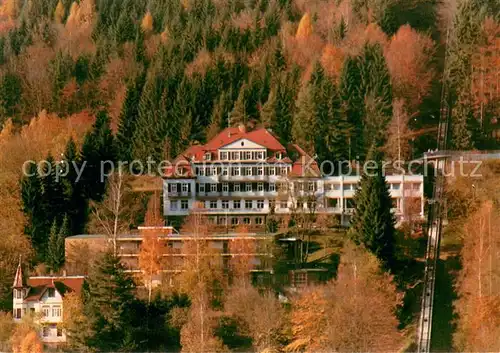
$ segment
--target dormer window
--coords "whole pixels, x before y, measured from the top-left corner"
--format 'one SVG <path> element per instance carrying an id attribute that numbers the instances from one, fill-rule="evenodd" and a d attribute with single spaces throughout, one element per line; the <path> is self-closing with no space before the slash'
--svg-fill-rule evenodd
<path id="1" fill-rule="evenodd" d="M 23 290 L 21 289 L 16 289 L 14 290 L 15 294 L 15 298 L 18 299 L 23 299 Z"/>
<path id="2" fill-rule="evenodd" d="M 276 154 L 276 158 L 280 160 L 281 158 L 282 160 L 282 153 L 281 152 L 277 152 Z"/>
<path id="3" fill-rule="evenodd" d="M 208 152 L 206 154 L 205 152 L 204 159 L 207 161 L 211 161 L 211 154 L 212 153 Z"/>

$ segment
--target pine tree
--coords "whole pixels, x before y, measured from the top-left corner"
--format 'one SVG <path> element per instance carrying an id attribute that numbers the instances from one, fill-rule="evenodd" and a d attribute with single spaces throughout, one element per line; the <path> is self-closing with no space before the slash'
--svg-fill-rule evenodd
<path id="1" fill-rule="evenodd" d="M 139 104 L 145 81 L 145 75 L 141 74 L 136 79 L 131 82 L 127 88 L 127 92 L 120 116 L 118 132 L 116 137 L 117 143 L 117 153 L 121 161 L 132 161 L 132 141 L 136 128 L 139 112 Z"/>
<path id="2" fill-rule="evenodd" d="M 63 266 L 65 259 L 65 239 L 68 234 L 68 220 L 66 215 L 63 220 L 62 224 L 60 228 L 58 228 L 58 224 L 56 220 L 53 221 L 50 233 L 47 250 L 46 263 L 52 271 L 56 272 Z"/>
<path id="3" fill-rule="evenodd" d="M 297 100 L 297 111 L 293 118 L 292 133 L 292 137 L 293 141 L 306 151 L 310 156 L 314 155 L 315 149 L 315 141 L 317 132 L 316 117 L 316 109 L 314 93 L 314 87 L 309 84 L 302 89 Z"/>
<path id="4" fill-rule="evenodd" d="M 135 286 L 131 276 L 127 273 L 119 258 L 114 256 L 111 252 L 106 252 L 93 268 L 88 278 L 84 287 L 84 312 L 90 322 L 92 328 L 93 334 L 85 339 L 88 347 L 102 351 L 118 351 L 122 349 L 131 349 L 134 347 L 123 347 L 127 342 L 131 342 L 132 326 L 133 318 L 130 308 L 133 307 Z"/>
<path id="5" fill-rule="evenodd" d="M 361 91 L 363 95 L 365 104 L 365 115 L 364 119 L 365 133 L 365 148 L 368 148 L 374 144 L 379 148 L 384 144 L 386 137 L 385 131 L 392 117 L 392 91 L 390 75 L 385 60 L 381 46 L 377 44 L 375 45 L 366 45 L 363 54 L 360 64 L 361 84 Z"/>
<path id="6" fill-rule="evenodd" d="M 276 93 L 275 89 L 271 89 L 268 98 L 266 102 L 263 106 L 260 112 L 260 120 L 264 127 L 268 128 L 272 128 L 276 123 L 276 116 L 277 100 Z"/>
<path id="7" fill-rule="evenodd" d="M 359 66 L 359 59 L 348 56 L 344 63 L 341 76 L 340 88 L 340 92 L 343 102 L 345 113 L 348 119 L 348 123 L 352 128 L 349 140 L 350 159 L 354 159 L 358 156 L 364 156 L 363 122 L 364 110 L 364 102 L 359 88 L 361 80 Z"/>
<path id="8" fill-rule="evenodd" d="M 37 255 L 42 256 L 44 252 L 44 246 L 46 242 L 47 233 L 46 230 L 46 220 L 41 202 L 40 201 L 42 197 L 42 187 L 41 180 L 38 174 L 36 163 L 30 163 L 27 174 L 21 181 L 21 196 L 23 212 L 27 220 L 27 223 L 25 227 L 25 233 L 30 237 L 32 245 Z"/>
<path id="9" fill-rule="evenodd" d="M 42 194 L 41 201 L 48 224 L 47 225 L 47 230 L 53 221 L 54 220 L 61 221 L 61 216 L 64 212 L 67 204 L 67 199 L 64 192 L 63 183 L 59 161 L 56 162 L 50 153 L 46 158 L 46 163 L 44 166 L 41 182 L 42 188 Z"/>
<path id="10" fill-rule="evenodd" d="M 71 137 L 66 146 L 64 154 L 64 162 L 68 171 L 67 175 L 63 178 L 63 192 L 67 201 L 66 212 L 68 219 L 68 231 L 70 235 L 80 234 L 84 232 L 88 214 L 88 201 L 83 193 L 81 181 L 78 178 L 78 171 L 80 171 L 82 167 L 82 162 L 76 144 Z"/>
<path id="11" fill-rule="evenodd" d="M 356 207 L 351 224 L 351 228 L 349 232 L 354 241 L 359 244 L 361 243 L 382 261 L 386 267 L 390 268 L 394 265 L 395 257 L 394 253 L 395 233 L 395 218 L 391 211 L 392 203 L 387 182 L 383 173 L 382 162 L 377 153 L 373 153 L 371 160 L 377 163 L 377 168 L 367 171 L 362 177 L 354 198 Z"/>
<path id="12" fill-rule="evenodd" d="M 100 111 L 97 115 L 91 131 L 86 134 L 82 148 L 82 163 L 86 163 L 82 176 L 82 181 L 83 193 L 86 197 L 96 201 L 101 201 L 104 195 L 106 186 L 107 175 L 110 168 L 110 162 L 114 162 L 116 158 L 114 138 L 110 126 L 110 119 L 105 111 Z"/>
<path id="13" fill-rule="evenodd" d="M 231 126 L 237 126 L 241 124 L 246 125 L 248 118 L 246 108 L 246 89 L 247 91 L 246 85 L 243 85 L 240 90 L 237 100 L 234 104 L 233 109 L 230 116 L 231 120 Z"/>

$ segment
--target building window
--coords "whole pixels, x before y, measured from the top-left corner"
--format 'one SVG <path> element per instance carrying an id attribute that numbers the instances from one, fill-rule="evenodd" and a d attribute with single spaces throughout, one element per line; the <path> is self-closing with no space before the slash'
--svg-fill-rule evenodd
<path id="1" fill-rule="evenodd" d="M 235 189 L 232 191 L 236 192 L 240 192 L 240 185 L 239 183 L 235 183 L 233 187 Z"/>
<path id="2" fill-rule="evenodd" d="M 227 183 L 223 183 L 222 186 L 222 191 L 224 192 L 228 192 L 229 190 L 229 184 Z"/>
<path id="3" fill-rule="evenodd" d="M 232 169 L 231 167 L 231 172 L 232 170 L 231 175 L 234 176 L 240 176 L 240 168 L 238 167 L 233 167 Z"/>
<path id="4" fill-rule="evenodd" d="M 18 289 L 16 289 L 14 290 L 15 294 L 15 298 L 18 299 L 22 299 L 22 290 Z"/>
<path id="5" fill-rule="evenodd" d="M 55 289 L 53 288 L 48 288 L 48 297 L 51 298 L 55 297 Z"/>
<path id="6" fill-rule="evenodd" d="M 392 189 L 397 190 L 401 189 L 400 188 L 401 183 L 400 185 L 400 183 L 395 183 L 397 184 L 390 184 L 392 185 Z"/>
<path id="7" fill-rule="evenodd" d="M 42 314 L 44 317 L 48 317 L 49 315 L 49 311 L 50 307 L 48 306 L 43 306 L 42 309 Z"/>
<path id="8" fill-rule="evenodd" d="M 281 167 L 280 170 L 280 175 L 286 175 L 287 173 L 287 167 Z"/>
<path id="9" fill-rule="evenodd" d="M 257 200 L 257 208 L 259 209 L 263 209 L 264 207 L 264 200 Z"/>
<path id="10" fill-rule="evenodd" d="M 62 328 L 58 327 L 57 328 L 57 337 L 62 337 L 63 333 Z"/>
<path id="11" fill-rule="evenodd" d="M 328 198 L 327 201 L 327 207 L 332 208 L 337 208 L 339 203 L 339 199 L 333 198 Z"/>
<path id="12" fill-rule="evenodd" d="M 239 223 L 239 222 L 238 218 L 234 217 L 231 219 L 231 224 L 234 225 L 238 225 Z"/>
<path id="13" fill-rule="evenodd" d="M 260 217 L 256 217 L 255 220 L 255 224 L 260 225 L 264 224 L 263 223 L 263 219 Z"/>
<path id="14" fill-rule="evenodd" d="M 308 190 L 310 191 L 314 191 L 315 189 L 315 187 L 314 182 L 309 182 L 308 185 Z"/>
<path id="15" fill-rule="evenodd" d="M 262 176 L 264 174 L 263 171 L 263 167 L 258 167 L 257 170 L 257 175 Z"/>
<path id="16" fill-rule="evenodd" d="M 239 160 L 240 158 L 240 152 L 231 152 L 231 159 L 234 160 Z"/>
<path id="17" fill-rule="evenodd" d="M 343 184 L 343 190 L 351 190 L 352 188 L 352 184 Z"/>
<path id="18" fill-rule="evenodd" d="M 416 183 L 412 184 L 412 187 L 414 191 L 419 191 L 420 189 L 420 184 Z"/>
<path id="19" fill-rule="evenodd" d="M 251 192 L 252 190 L 252 184 L 250 183 L 246 183 L 245 186 L 245 191 L 247 192 Z"/>
<path id="20" fill-rule="evenodd" d="M 246 217 L 244 218 L 243 219 L 243 223 L 247 225 L 250 224 L 250 218 Z"/>
<path id="21" fill-rule="evenodd" d="M 277 153 L 276 154 L 276 158 L 278 159 L 282 159 L 282 154 L 283 153 L 279 152 Z"/>
<path id="22" fill-rule="evenodd" d="M 205 193 L 205 185 L 206 184 L 202 183 L 200 184 L 199 185 L 199 192 L 201 193 Z"/>
<path id="23" fill-rule="evenodd" d="M 30 313 L 33 314 L 35 313 L 35 308 L 30 308 Z"/>
<path id="24" fill-rule="evenodd" d="M 178 208 L 178 201 L 176 200 L 172 200 L 170 203 L 170 210 L 177 210 Z"/>
<path id="25" fill-rule="evenodd" d="M 257 190 L 258 192 L 262 192 L 264 190 L 264 186 L 263 183 L 258 183 L 257 186 Z"/>
<path id="26" fill-rule="evenodd" d="M 61 307 L 59 306 L 53 306 L 52 309 L 52 317 L 60 317 L 62 313 Z"/>
<path id="27" fill-rule="evenodd" d="M 211 159 L 211 154 L 212 153 L 209 152 L 205 153 L 204 158 L 205 160 L 210 161 Z"/>
<path id="28" fill-rule="evenodd" d="M 182 186 L 182 192 L 188 192 L 189 190 L 189 184 L 185 183 L 183 183 Z"/>
<path id="29" fill-rule="evenodd" d="M 345 208 L 347 209 L 351 209 L 355 208 L 355 204 L 354 199 L 350 198 L 344 199 L 345 201 Z"/>
<path id="30" fill-rule="evenodd" d="M 307 285 L 307 273 L 305 272 L 295 272 L 294 275 L 294 283 L 295 287 L 303 287 Z"/>
<path id="31" fill-rule="evenodd" d="M 227 224 L 226 217 L 219 217 L 218 220 L 218 224 L 221 225 L 225 225 Z"/>
<path id="32" fill-rule="evenodd" d="M 242 167 L 242 172 L 243 176 L 250 176 L 252 175 L 251 168 L 249 167 Z"/>
<path id="33" fill-rule="evenodd" d="M 228 176 L 229 170 L 228 172 L 228 167 L 223 167 L 222 170 L 222 175 L 224 176 Z"/>
<path id="34" fill-rule="evenodd" d="M 176 193 L 177 191 L 177 185 L 178 184 L 175 183 L 171 184 L 171 191 L 172 193 Z"/>
<path id="35" fill-rule="evenodd" d="M 206 176 L 212 176 L 212 169 L 211 167 L 207 167 L 205 172 Z"/>
<path id="36" fill-rule="evenodd" d="M 276 175 L 275 174 L 275 168 L 273 167 L 269 167 L 268 170 L 268 174 L 272 176 Z"/>
<path id="37" fill-rule="evenodd" d="M 217 184 L 213 183 L 214 184 L 210 184 L 210 192 L 217 192 Z"/>
<path id="38" fill-rule="evenodd" d="M 284 209 L 288 208 L 287 201 L 281 201 L 280 204 L 280 208 Z"/>
<path id="39" fill-rule="evenodd" d="M 220 152 L 220 159 L 223 160 L 227 160 L 228 158 L 228 153 L 226 152 Z"/>
<path id="40" fill-rule="evenodd" d="M 253 206 L 253 201 L 251 200 L 245 200 L 245 208 L 247 209 L 251 209 Z"/>
<path id="41" fill-rule="evenodd" d="M 243 159 L 246 160 L 250 160 L 251 158 L 251 152 L 249 151 L 244 151 L 246 152 L 242 152 L 243 156 L 242 160 Z"/>
<path id="42" fill-rule="evenodd" d="M 202 176 L 206 175 L 205 174 L 205 170 L 202 166 L 201 168 L 197 168 L 197 175 Z"/>
<path id="43" fill-rule="evenodd" d="M 233 208 L 238 209 L 242 208 L 241 207 L 241 202 L 240 200 L 237 200 L 233 201 Z"/>
<path id="44" fill-rule="evenodd" d="M 44 326 L 42 329 L 42 336 L 44 337 L 48 337 L 50 334 L 50 327 L 48 326 Z"/>
<path id="45" fill-rule="evenodd" d="M 210 208 L 212 209 L 216 209 L 217 207 L 217 201 L 213 200 L 211 201 L 210 202 Z"/>
<path id="46" fill-rule="evenodd" d="M 228 209 L 229 207 L 229 201 L 227 200 L 223 200 L 222 203 L 222 208 L 224 209 Z"/>
<path id="47" fill-rule="evenodd" d="M 264 156 L 263 152 L 256 152 L 256 158 L 257 160 L 261 160 L 264 159 Z"/>
<path id="48" fill-rule="evenodd" d="M 181 200 L 181 209 L 183 210 L 187 210 L 188 208 L 188 200 Z"/>
<path id="49" fill-rule="evenodd" d="M 275 192 L 276 190 L 276 184 L 274 183 L 269 183 L 269 192 Z"/>
<path id="50" fill-rule="evenodd" d="M 19 308 L 18 308 L 14 310 L 14 318 L 20 319 L 22 315 L 21 309 Z"/>

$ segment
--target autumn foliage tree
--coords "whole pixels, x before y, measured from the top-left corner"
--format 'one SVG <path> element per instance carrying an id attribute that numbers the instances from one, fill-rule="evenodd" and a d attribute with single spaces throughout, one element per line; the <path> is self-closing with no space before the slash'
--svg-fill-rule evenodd
<path id="1" fill-rule="evenodd" d="M 220 254 L 210 246 L 210 242 L 207 238 L 208 232 L 208 225 L 206 217 L 201 212 L 203 204 L 197 204 L 186 219 L 181 232 L 188 238 L 183 241 L 183 260 L 182 271 L 179 277 L 180 289 L 189 295 L 192 303 L 188 313 L 189 319 L 181 330 L 181 343 L 184 350 L 189 352 L 196 351 L 218 351 L 223 349 L 222 342 L 215 337 L 214 332 L 217 323 L 212 304 L 219 294 L 217 290 L 222 284 L 222 262 Z"/>
<path id="2" fill-rule="evenodd" d="M 394 312 L 400 300 L 391 276 L 381 270 L 380 262 L 372 255 L 362 248 L 348 242 L 344 248 L 338 273 L 337 279 L 325 285 L 311 288 L 299 294 L 292 302 L 291 320 L 293 339 L 287 348 L 288 351 L 306 350 L 311 351 L 397 351 L 402 345 L 402 334 L 397 330 L 398 322 Z"/>
<path id="3" fill-rule="evenodd" d="M 139 266 L 142 271 L 143 281 L 148 291 L 148 302 L 150 304 L 153 285 L 153 277 L 161 272 L 164 262 L 162 261 L 165 250 L 165 240 L 159 237 L 160 230 L 154 228 L 164 226 L 164 220 L 157 205 L 158 203 L 156 194 L 150 199 L 145 219 L 145 225 L 146 229 L 142 230 L 141 234 L 143 238 L 139 255 Z"/>
<path id="4" fill-rule="evenodd" d="M 462 266 L 457 285 L 459 298 L 455 305 L 458 315 L 458 328 L 454 337 L 454 343 L 459 350 L 468 351 L 496 351 L 500 349 L 500 305 L 500 278 L 498 254 L 500 250 L 500 219 L 497 207 L 490 201 L 484 201 L 478 210 L 469 216 L 464 227 L 463 247 L 461 252 L 462 258 Z"/>

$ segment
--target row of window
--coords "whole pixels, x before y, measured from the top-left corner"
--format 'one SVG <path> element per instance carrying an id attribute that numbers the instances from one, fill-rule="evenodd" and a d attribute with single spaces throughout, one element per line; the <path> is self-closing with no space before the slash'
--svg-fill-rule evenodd
<path id="1" fill-rule="evenodd" d="M 341 184 L 337 184 L 325 183 L 324 187 L 325 191 L 340 190 L 341 190 Z M 357 186 L 357 184 L 353 183 L 345 183 L 343 184 L 342 185 L 342 189 L 345 191 L 352 190 L 356 190 Z M 420 190 L 420 185 L 422 184 L 417 183 L 413 183 L 411 184 L 407 184 L 409 189 L 411 188 L 412 190 L 416 191 Z M 400 190 L 401 186 L 401 183 L 390 183 L 389 186 L 391 190 Z"/>
<path id="2" fill-rule="evenodd" d="M 44 318 L 45 317 L 52 317 L 57 318 L 62 316 L 62 307 L 59 305 L 47 306 L 49 305 L 43 305 L 42 308 L 41 312 Z M 20 309 L 22 308 L 16 308 L 13 313 L 14 317 L 15 318 L 19 319 L 23 316 L 26 315 L 26 308 Z M 35 308 L 30 308 L 30 313 L 35 313 Z"/>
<path id="3" fill-rule="evenodd" d="M 222 183 L 221 188 L 222 192 L 243 192 L 241 191 L 250 192 L 255 191 L 260 192 L 267 191 L 272 192 L 276 191 L 276 183 L 263 184 L 265 183 L 256 183 L 255 187 L 252 183 L 235 183 L 230 185 L 229 183 Z M 210 184 L 204 184 L 202 183 L 198 185 L 198 192 L 202 193 L 209 192 L 218 192 L 218 184 L 214 183 Z"/>
<path id="4" fill-rule="evenodd" d="M 230 152 L 226 151 L 221 151 L 220 150 L 219 155 L 220 160 L 265 160 L 266 156 L 266 155 L 265 151 L 234 151 Z M 205 156 L 207 157 L 207 153 Z"/>
<path id="5" fill-rule="evenodd" d="M 252 223 L 252 218 L 248 217 L 239 218 L 237 217 L 225 218 L 227 217 L 219 217 L 217 218 L 213 217 L 209 217 L 209 222 L 213 224 L 222 225 L 229 225 L 235 226 L 241 224 L 247 225 L 251 225 Z M 262 217 L 256 217 L 254 218 L 253 219 L 253 224 L 258 225 L 262 225 L 264 222 Z"/>
<path id="6" fill-rule="evenodd" d="M 197 176 L 214 176 L 218 175 L 227 176 L 265 176 L 286 175 L 289 168 L 285 166 L 281 167 L 262 166 L 252 167 L 248 166 L 240 167 L 241 166 L 236 167 L 232 166 L 233 167 L 226 166 L 222 167 L 211 166 L 207 167 L 196 167 L 195 172 Z"/>

